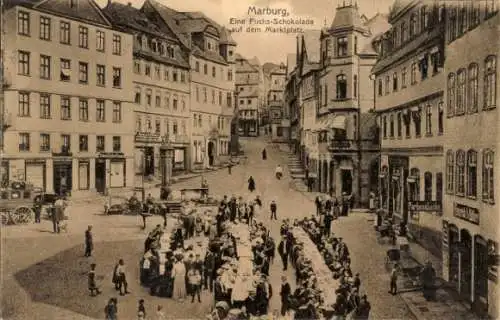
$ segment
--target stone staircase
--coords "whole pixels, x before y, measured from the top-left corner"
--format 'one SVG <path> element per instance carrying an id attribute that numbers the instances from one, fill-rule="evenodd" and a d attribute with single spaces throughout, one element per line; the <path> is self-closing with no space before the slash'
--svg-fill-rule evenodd
<path id="1" fill-rule="evenodd" d="M 307 187 L 305 183 L 305 173 L 299 158 L 298 156 L 290 152 L 287 152 L 287 161 L 289 173 L 292 180 L 292 187 L 297 190 L 301 192 L 307 192 Z"/>

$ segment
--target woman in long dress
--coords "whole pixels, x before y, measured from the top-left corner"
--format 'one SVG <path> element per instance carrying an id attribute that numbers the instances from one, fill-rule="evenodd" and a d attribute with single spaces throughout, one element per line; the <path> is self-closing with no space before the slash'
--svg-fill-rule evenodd
<path id="1" fill-rule="evenodd" d="M 174 265 L 172 272 L 172 277 L 174 282 L 173 287 L 173 293 L 172 297 L 173 299 L 181 301 L 186 298 L 187 293 L 186 292 L 186 281 L 185 283 L 186 271 L 185 265 L 182 261 L 182 259 L 178 259 Z"/>

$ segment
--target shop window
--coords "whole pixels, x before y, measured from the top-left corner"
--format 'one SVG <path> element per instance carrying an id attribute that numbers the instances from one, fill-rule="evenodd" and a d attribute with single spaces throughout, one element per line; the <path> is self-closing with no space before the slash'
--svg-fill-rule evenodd
<path id="1" fill-rule="evenodd" d="M 475 199 L 477 195 L 477 152 L 473 150 L 469 150 L 467 153 L 467 196 L 471 198 Z"/>
<path id="2" fill-rule="evenodd" d="M 456 195 L 463 196 L 464 196 L 465 192 L 465 152 L 462 150 L 458 150 L 456 153 L 456 179 L 455 177 L 456 184 L 455 189 Z"/>
<path id="3" fill-rule="evenodd" d="M 432 188 L 433 184 L 432 179 L 432 173 L 430 172 L 425 172 L 424 175 L 424 200 L 427 201 L 432 201 Z"/>
<path id="4" fill-rule="evenodd" d="M 497 87 L 496 80 L 496 56 L 490 56 L 486 58 L 485 63 L 484 89 L 484 108 L 486 109 L 494 107 L 496 104 L 496 99 L 497 91 L 496 93 Z"/>
<path id="5" fill-rule="evenodd" d="M 453 194 L 454 190 L 454 154 L 452 150 L 448 150 L 447 152 L 446 159 L 446 184 L 447 182 L 446 188 L 446 192 L 449 194 Z"/>
<path id="6" fill-rule="evenodd" d="M 487 149 L 483 151 L 483 159 L 482 182 L 482 197 L 483 201 L 493 204 L 494 202 L 494 151 L 490 150 L 491 149 Z"/>
<path id="7" fill-rule="evenodd" d="M 450 117 L 454 116 L 455 112 L 455 74 L 451 73 L 448 75 L 447 86 L 448 99 L 447 104 L 447 113 L 448 117 Z"/>

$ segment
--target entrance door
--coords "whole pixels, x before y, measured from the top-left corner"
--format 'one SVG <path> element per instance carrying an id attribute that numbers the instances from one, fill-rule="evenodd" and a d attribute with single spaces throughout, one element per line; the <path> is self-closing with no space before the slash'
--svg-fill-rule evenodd
<path id="1" fill-rule="evenodd" d="M 449 239 L 449 266 L 448 264 L 449 271 L 449 281 L 453 286 L 458 293 L 459 289 L 459 262 L 460 258 L 459 253 L 459 235 L 458 228 L 453 225 L 449 225 L 449 233 L 448 237 Z"/>
<path id="2" fill-rule="evenodd" d="M 208 144 L 208 149 L 209 165 L 212 166 L 213 166 L 214 162 L 214 160 L 215 146 L 213 141 L 209 141 Z"/>
<path id="3" fill-rule="evenodd" d="M 348 195 L 352 194 L 352 170 L 347 169 L 343 169 L 341 170 L 342 188 L 342 193 L 347 193 Z"/>
<path id="4" fill-rule="evenodd" d="M 59 195 L 66 195 L 71 192 L 72 188 L 72 162 L 62 162 L 60 163 L 55 163 L 54 166 L 53 182 L 54 188 L 54 192 Z"/>
<path id="5" fill-rule="evenodd" d="M 474 296 L 473 307 L 477 314 L 478 314 L 483 318 L 487 318 L 488 312 L 488 253 L 487 244 L 485 240 L 480 236 L 476 236 L 474 243 L 474 250 L 475 255 L 474 262 L 474 273 L 475 277 L 474 282 Z"/>
<path id="6" fill-rule="evenodd" d="M 470 234 L 467 230 L 463 229 L 461 231 L 461 252 L 460 263 L 461 267 L 460 278 L 460 294 L 464 300 L 469 301 L 471 300 L 472 282 L 471 283 L 472 271 L 472 239 Z"/>
<path id="7" fill-rule="evenodd" d="M 145 150 L 145 159 L 144 172 L 144 176 L 147 176 L 154 175 L 154 171 L 155 167 L 154 165 L 155 163 L 154 152 L 154 148 L 152 147 L 146 147 Z"/>
<path id="8" fill-rule="evenodd" d="M 105 193 L 106 185 L 106 164 L 104 160 L 96 160 L 95 169 L 95 179 L 96 191 L 100 193 Z"/>

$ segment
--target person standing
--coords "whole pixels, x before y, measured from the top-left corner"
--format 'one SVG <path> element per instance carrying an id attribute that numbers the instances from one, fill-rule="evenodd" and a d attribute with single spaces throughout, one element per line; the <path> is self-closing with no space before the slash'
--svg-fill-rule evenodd
<path id="1" fill-rule="evenodd" d="M 184 264 L 181 258 L 177 257 L 177 261 L 174 265 L 172 272 L 172 278 L 174 282 L 173 291 L 174 289 L 173 296 L 174 299 L 182 302 L 186 297 L 186 269 Z"/>
<path id="2" fill-rule="evenodd" d="M 145 303 L 144 299 L 140 299 L 139 301 L 138 310 L 138 316 L 140 319 L 141 315 L 143 319 L 144 318 L 146 317 L 146 312 L 144 304 Z"/>
<path id="3" fill-rule="evenodd" d="M 282 281 L 280 293 L 281 301 L 281 316 L 285 316 L 290 306 L 290 302 L 291 288 L 287 280 L 286 276 L 282 276 Z"/>
<path id="4" fill-rule="evenodd" d="M 248 190 L 251 192 L 255 191 L 256 187 L 255 181 L 253 177 L 251 175 L 248 180 Z"/>
<path id="5" fill-rule="evenodd" d="M 90 224 L 85 232 L 85 252 L 84 256 L 86 257 L 90 257 L 92 256 L 93 244 L 93 240 L 92 227 Z"/>
<path id="6" fill-rule="evenodd" d="M 191 301 L 193 304 L 196 295 L 199 303 L 200 302 L 201 304 L 200 290 L 201 292 L 201 275 L 199 271 L 193 266 L 192 265 L 187 275 L 188 277 L 188 282 L 190 287 L 191 297 L 192 297 Z"/>
<path id="7" fill-rule="evenodd" d="M 120 259 L 118 265 L 116 269 L 116 275 L 118 283 L 118 290 L 120 291 L 120 295 L 122 295 L 129 294 L 128 289 L 128 285 L 126 277 L 125 269 L 125 265 L 123 259 Z"/>
<path id="8" fill-rule="evenodd" d="M 33 207 L 35 215 L 35 223 L 40 223 L 41 221 L 42 203 L 42 197 L 39 197 L 35 199 L 34 205 Z"/>
<path id="9" fill-rule="evenodd" d="M 90 292 L 90 296 L 95 296 L 101 293 L 97 284 L 95 271 L 96 265 L 97 264 L 93 263 L 90 266 L 90 270 L 88 274 L 88 288 Z"/>
<path id="10" fill-rule="evenodd" d="M 60 222 L 64 216 L 64 208 L 65 204 L 63 199 L 62 197 L 58 197 L 54 204 L 54 209 L 52 213 L 53 231 L 55 233 L 60 233 Z"/>
<path id="11" fill-rule="evenodd" d="M 322 202 L 321 198 L 318 194 L 318 196 L 316 196 L 315 201 L 316 211 L 316 215 L 320 215 L 321 212 Z"/>
<path id="12" fill-rule="evenodd" d="M 277 205 L 275 201 L 276 200 L 272 200 L 271 204 L 270 205 L 271 216 L 270 218 L 272 221 L 274 217 L 274 220 L 277 220 Z"/>
<path id="13" fill-rule="evenodd" d="M 166 316 L 164 312 L 163 311 L 163 307 L 160 305 L 158 305 L 157 308 L 156 316 L 157 320 L 166 320 Z"/>
<path id="14" fill-rule="evenodd" d="M 397 287 L 398 273 L 398 269 L 397 264 L 395 264 L 392 269 L 390 275 L 390 289 L 389 293 L 393 295 L 397 294 Z"/>
<path id="15" fill-rule="evenodd" d="M 266 160 L 267 158 L 267 152 L 265 148 L 262 150 L 262 160 Z"/>
<path id="16" fill-rule="evenodd" d="M 331 232 L 331 225 L 333 218 L 331 212 L 327 211 L 324 216 L 324 235 L 329 236 L 330 236 Z"/>
<path id="17" fill-rule="evenodd" d="M 281 240 L 278 246 L 278 252 L 281 258 L 283 265 L 283 271 L 287 270 L 288 264 L 288 257 L 289 253 L 288 250 L 287 239 L 286 235 L 283 235 Z"/>
<path id="18" fill-rule="evenodd" d="M 351 206 L 351 197 L 345 192 L 343 192 L 342 195 L 342 204 L 341 202 L 342 210 L 342 216 L 348 216 L 349 210 Z"/>
<path id="19" fill-rule="evenodd" d="M 209 289 L 211 293 L 213 289 L 214 278 L 215 274 L 215 258 L 216 258 L 214 254 L 211 250 L 208 250 L 205 257 L 204 262 L 203 284 L 205 290 Z"/>
<path id="20" fill-rule="evenodd" d="M 110 298 L 104 310 L 105 312 L 105 319 L 108 320 L 117 320 L 117 299 L 115 298 Z"/>
<path id="21" fill-rule="evenodd" d="M 230 175 L 232 174 L 232 170 L 233 164 L 231 160 L 230 160 L 227 167 L 228 169 L 228 174 Z"/>

